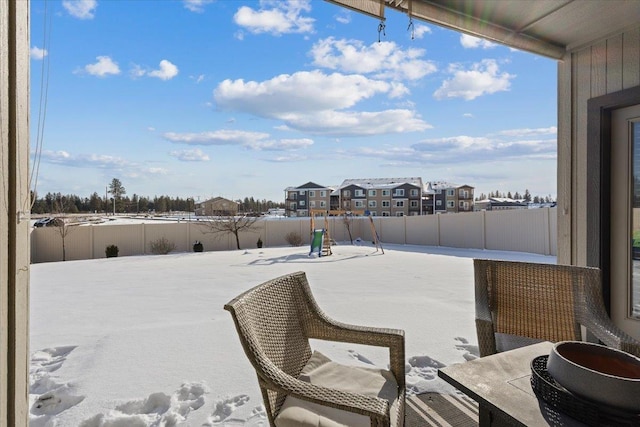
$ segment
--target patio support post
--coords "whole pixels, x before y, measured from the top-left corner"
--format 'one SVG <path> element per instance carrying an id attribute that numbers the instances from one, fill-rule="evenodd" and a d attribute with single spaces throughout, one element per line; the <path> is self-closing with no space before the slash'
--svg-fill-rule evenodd
<path id="1" fill-rule="evenodd" d="M 29 232 L 30 204 L 28 176 L 29 156 L 29 1 L 0 0 L 0 101 L 0 342 L 0 425 L 7 426 L 26 427 L 28 422 L 28 370 L 29 359 L 28 336 L 29 304 Z"/>

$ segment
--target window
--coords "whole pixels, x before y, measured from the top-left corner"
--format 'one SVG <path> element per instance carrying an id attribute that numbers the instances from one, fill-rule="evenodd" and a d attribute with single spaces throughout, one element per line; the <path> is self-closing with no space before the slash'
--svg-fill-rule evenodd
<path id="1" fill-rule="evenodd" d="M 355 191 L 355 197 L 364 197 L 365 193 L 364 190 L 358 189 L 356 190 Z"/>
<path id="2" fill-rule="evenodd" d="M 404 215 L 404 213 L 402 212 L 396 212 L 396 216 L 399 217 L 405 216 Z"/>
<path id="3" fill-rule="evenodd" d="M 455 196 L 455 191 L 454 189 L 451 189 L 447 190 L 447 196 Z"/>
<path id="4" fill-rule="evenodd" d="M 411 189 L 410 194 L 413 197 L 417 197 L 418 195 L 418 189 Z"/>
<path id="5" fill-rule="evenodd" d="M 290 209 L 292 210 L 296 210 L 297 206 L 296 203 L 290 203 Z"/>
<path id="6" fill-rule="evenodd" d="M 306 194 L 306 191 L 305 190 L 301 190 L 300 192 L 299 190 L 299 193 L 301 196 Z"/>
<path id="7" fill-rule="evenodd" d="M 290 193 L 290 198 L 294 200 L 297 200 L 297 193 L 293 192 L 294 193 Z"/>
<path id="8" fill-rule="evenodd" d="M 382 190 L 382 196 L 390 196 L 390 190 Z"/>
<path id="9" fill-rule="evenodd" d="M 320 207 L 324 207 L 322 208 L 326 207 L 326 202 L 324 201 L 320 201 Z"/>
<path id="10" fill-rule="evenodd" d="M 394 196 L 404 196 L 405 194 L 404 189 L 395 189 L 394 194 Z"/>
<path id="11" fill-rule="evenodd" d="M 343 208 L 348 209 L 350 208 L 350 201 L 343 201 Z"/>
<path id="12" fill-rule="evenodd" d="M 309 197 L 315 197 L 315 192 L 314 190 L 310 190 L 309 193 Z"/>
<path id="13" fill-rule="evenodd" d="M 462 198 L 468 198 L 468 192 L 466 190 L 460 189 L 459 192 L 459 196 Z"/>
<path id="14" fill-rule="evenodd" d="M 454 201 L 447 201 L 447 206 L 448 208 L 452 208 L 456 206 L 455 205 Z"/>
<path id="15" fill-rule="evenodd" d="M 389 217 L 390 215 L 391 214 L 387 211 L 382 211 L 382 216 L 385 217 Z"/>
<path id="16" fill-rule="evenodd" d="M 436 192 L 436 194 L 441 194 L 442 192 L 442 190 L 441 189 L 437 189 Z"/>
<path id="17" fill-rule="evenodd" d="M 320 197 L 326 197 L 326 191 L 320 191 Z"/>
<path id="18" fill-rule="evenodd" d="M 310 208 L 315 208 L 316 206 L 316 205 L 315 201 L 310 201 L 310 205 L 309 203 Z"/>
<path id="19" fill-rule="evenodd" d="M 375 200 L 370 200 L 368 201 L 368 205 L 371 209 L 373 207 L 377 207 L 377 204 Z"/>
<path id="20" fill-rule="evenodd" d="M 377 191 L 375 190 L 369 190 L 368 193 L 369 197 L 376 197 L 377 193 Z"/>
<path id="21" fill-rule="evenodd" d="M 395 202 L 395 206 L 398 207 L 404 207 L 404 202 L 403 200 L 399 200 Z"/>
<path id="22" fill-rule="evenodd" d="M 382 201 L 382 207 L 390 207 L 390 201 L 386 200 L 384 201 Z"/>
<path id="23" fill-rule="evenodd" d="M 305 201 L 303 200 L 302 199 L 299 203 L 300 206 L 305 206 Z"/>
<path id="24" fill-rule="evenodd" d="M 377 216 L 377 215 L 376 211 L 370 211 L 370 216 Z"/>
<path id="25" fill-rule="evenodd" d="M 351 194 L 350 190 L 343 190 L 343 196 L 346 197 L 350 197 L 351 195 Z"/>
<path id="26" fill-rule="evenodd" d="M 412 200 L 410 203 L 410 207 L 418 207 L 418 201 L 416 200 Z"/>
<path id="27" fill-rule="evenodd" d="M 358 208 L 363 208 L 364 206 L 364 201 L 360 200 L 356 200 L 355 203 L 355 207 Z"/>
<path id="28" fill-rule="evenodd" d="M 437 200 L 436 203 L 437 206 L 441 206 L 442 205 L 442 201 L 441 200 Z"/>

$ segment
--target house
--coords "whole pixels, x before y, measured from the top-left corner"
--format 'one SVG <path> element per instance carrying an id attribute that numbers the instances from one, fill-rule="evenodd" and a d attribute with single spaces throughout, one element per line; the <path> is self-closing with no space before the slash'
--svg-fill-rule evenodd
<path id="1" fill-rule="evenodd" d="M 195 204 L 195 216 L 234 216 L 238 214 L 238 203 L 234 201 L 220 197 L 214 197 L 214 198 Z"/>
<path id="2" fill-rule="evenodd" d="M 478 200 L 474 202 L 474 211 L 506 210 L 519 209 L 528 209 L 529 205 L 524 199 L 518 199 L 495 197 L 491 197 L 483 200 Z"/>
<path id="3" fill-rule="evenodd" d="M 429 182 L 425 188 L 424 194 L 427 199 L 425 203 L 425 209 L 433 213 L 447 213 L 470 212 L 474 210 L 474 202 L 473 198 L 474 192 L 474 187 L 467 185 L 459 185 L 447 182 L 440 181 L 436 182 Z"/>
<path id="4" fill-rule="evenodd" d="M 333 188 L 319 185 L 313 182 L 308 182 L 297 187 L 289 187 L 285 189 L 285 216 L 294 217 L 303 217 L 310 216 L 311 210 L 322 210 L 329 211 L 331 193 L 335 190 Z"/>
<path id="5" fill-rule="evenodd" d="M 632 215 L 639 208 L 628 199 L 636 191 L 630 187 L 635 160 L 629 153 L 631 149 L 629 134 L 619 129 L 632 129 L 634 134 L 640 132 L 633 119 L 640 101 L 640 2 L 619 0 L 578 2 L 565 0 L 529 2 L 506 0 L 462 0 L 454 2 L 439 0 L 388 1 L 369 0 L 332 0 L 332 2 L 381 18 L 386 7 L 408 14 L 410 3 L 412 19 L 421 20 L 555 59 L 558 63 L 558 128 L 557 191 L 558 262 L 562 264 L 587 265 L 602 268 L 604 301 L 615 323 L 630 335 L 640 339 L 640 321 L 631 314 L 633 284 L 638 278 L 632 276 L 630 238 L 636 230 Z M 22 208 L 29 205 L 29 31 L 30 3 L 1 0 L 0 5 L 0 52 L 0 130 L 2 150 L 0 182 L 0 288 L 1 302 L 0 334 L 7 345 L 0 346 L 0 388 L 0 425 L 27 427 L 29 411 L 28 349 L 29 291 L 29 213 Z"/>

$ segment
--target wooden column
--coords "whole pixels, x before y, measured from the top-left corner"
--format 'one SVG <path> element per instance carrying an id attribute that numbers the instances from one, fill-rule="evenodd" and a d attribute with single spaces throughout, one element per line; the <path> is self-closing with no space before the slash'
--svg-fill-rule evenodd
<path id="1" fill-rule="evenodd" d="M 0 386 L 0 425 L 23 427 L 28 426 L 28 374 L 29 360 L 28 337 L 29 303 L 29 266 L 30 262 L 29 243 L 29 186 L 28 182 L 29 148 L 29 1 L 0 0 Z"/>

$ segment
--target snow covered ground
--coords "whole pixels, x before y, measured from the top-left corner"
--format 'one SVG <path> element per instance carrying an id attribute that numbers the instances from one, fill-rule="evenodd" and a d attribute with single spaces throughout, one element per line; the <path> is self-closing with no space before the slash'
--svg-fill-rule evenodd
<path id="1" fill-rule="evenodd" d="M 133 427 L 162 426 L 267 426 L 266 417 L 254 372 L 241 347 L 230 315 L 222 306 L 238 294 L 268 279 L 300 270 L 305 271 L 318 303 L 331 318 L 348 323 L 404 329 L 406 334 L 406 375 L 409 392 L 451 391 L 450 387 L 437 378 L 437 368 L 476 357 L 472 257 L 556 263 L 555 257 L 524 253 L 393 245 L 385 245 L 384 254 L 370 246 L 337 245 L 331 257 L 308 257 L 308 246 L 221 252 L 185 253 L 35 264 L 31 265 L 31 426 Z M 316 341 L 313 347 L 342 363 L 387 367 L 387 353 L 378 348 Z"/>

